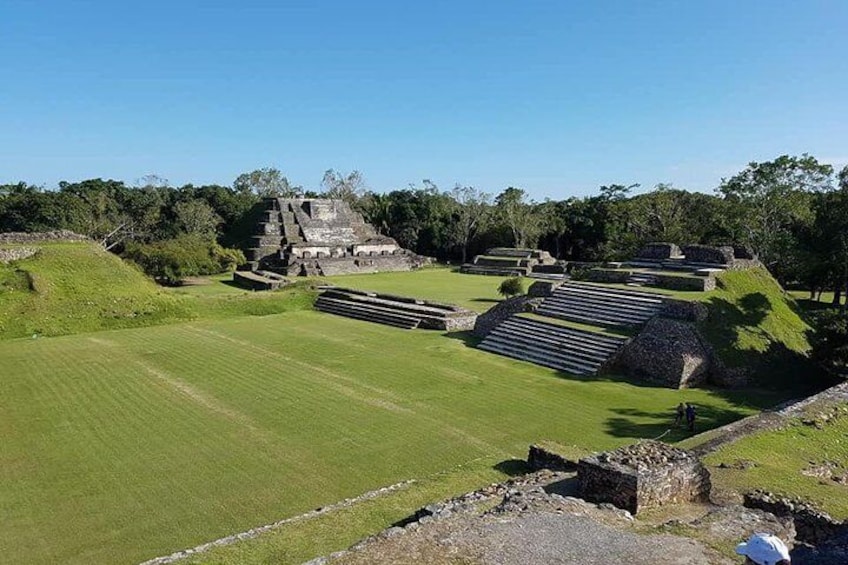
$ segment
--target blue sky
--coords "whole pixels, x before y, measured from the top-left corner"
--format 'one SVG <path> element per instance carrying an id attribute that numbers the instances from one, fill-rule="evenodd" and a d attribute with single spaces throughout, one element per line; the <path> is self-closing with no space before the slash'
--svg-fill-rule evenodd
<path id="1" fill-rule="evenodd" d="M 0 183 L 23 180 L 52 188 L 61 179 L 114 178 L 130 182 L 152 172 L 177 183 L 230 183 L 239 173 L 267 166 L 279 167 L 293 182 L 315 189 L 325 169 L 361 170 L 372 190 L 385 191 L 430 179 L 446 190 L 458 182 L 495 193 L 510 185 L 524 188 L 536 199 L 592 194 L 600 184 L 669 182 L 686 189 L 708 191 L 750 161 L 806 152 L 838 166 L 848 164 L 848 2 L 668 1 L 503 2 L 453 1 L 170 2 L 0 1 Z"/>

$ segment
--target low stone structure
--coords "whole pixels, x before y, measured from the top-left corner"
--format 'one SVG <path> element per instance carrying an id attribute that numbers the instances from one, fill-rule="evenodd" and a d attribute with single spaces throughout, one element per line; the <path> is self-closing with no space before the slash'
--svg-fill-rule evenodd
<path id="1" fill-rule="evenodd" d="M 461 272 L 471 274 L 477 274 L 503 276 L 527 276 L 536 271 L 550 275 L 564 275 L 565 267 L 559 264 L 547 251 L 536 249 L 510 248 L 490 248 L 485 254 L 475 256 L 472 262 L 461 265 Z"/>
<path id="2" fill-rule="evenodd" d="M 696 457 L 688 452 L 661 442 L 648 440 L 612 451 L 591 456 L 580 460 L 578 464 L 578 479 L 580 483 L 581 497 L 590 502 L 607 502 L 635 514 L 641 510 L 676 503 L 708 500 L 711 488 L 709 472 Z"/>
<path id="3" fill-rule="evenodd" d="M 686 388 L 701 385 L 707 380 L 711 366 L 711 351 L 703 345 L 703 341 L 695 328 L 690 323 L 658 317 L 648 322 L 643 331 L 626 345 L 618 358 L 618 364 L 631 375 L 649 383 L 672 388 Z"/>
<path id="4" fill-rule="evenodd" d="M 393 326 L 405 329 L 421 328 L 448 331 L 464 331 L 473 329 L 478 313 L 458 306 L 396 295 L 336 287 L 332 287 L 325 290 L 316 300 L 315 308 L 324 312 Z"/>
<path id="5" fill-rule="evenodd" d="M 12 247 L 14 248 L 0 249 L 0 263 L 7 263 L 25 259 L 33 256 L 38 253 L 39 249 L 35 247 Z"/>
<path id="6" fill-rule="evenodd" d="M 683 253 L 687 262 L 692 263 L 723 265 L 729 266 L 733 264 L 735 256 L 733 247 L 729 246 L 716 247 L 705 245 L 694 245 L 687 245 L 682 248 Z"/>
<path id="7" fill-rule="evenodd" d="M 385 271 L 407 271 L 425 264 L 428 260 L 400 247 L 394 239 L 378 233 L 343 200 L 266 198 L 255 212 L 259 218 L 251 246 L 246 252 L 248 270 L 268 270 L 288 276 L 325 276 L 354 273 L 369 273 Z"/>
<path id="8" fill-rule="evenodd" d="M 286 277 L 269 271 L 260 270 L 258 271 L 236 271 L 233 275 L 233 281 L 243 287 L 253 290 L 275 290 L 290 283 Z"/>

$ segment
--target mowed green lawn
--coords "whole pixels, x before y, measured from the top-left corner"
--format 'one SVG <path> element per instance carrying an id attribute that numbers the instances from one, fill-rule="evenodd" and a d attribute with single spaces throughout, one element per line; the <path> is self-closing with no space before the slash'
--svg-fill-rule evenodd
<path id="1" fill-rule="evenodd" d="M 464 463 L 525 458 L 528 443 L 544 439 L 597 451 L 665 431 L 674 406 L 682 400 L 699 404 L 702 427 L 717 425 L 747 414 L 771 399 L 743 400 L 745 393 L 667 390 L 605 380 L 577 380 L 543 368 L 478 351 L 461 340 L 435 332 L 405 331 L 310 311 L 78 335 L 0 342 L 0 561 L 12 563 L 134 563 L 286 517 L 403 480 L 427 477 Z"/>

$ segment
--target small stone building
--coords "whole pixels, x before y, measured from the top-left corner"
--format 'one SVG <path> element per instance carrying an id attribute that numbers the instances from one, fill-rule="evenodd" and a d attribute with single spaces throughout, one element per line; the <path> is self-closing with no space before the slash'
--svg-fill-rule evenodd
<path id="1" fill-rule="evenodd" d="M 635 514 L 643 509 L 677 503 L 708 500 L 711 487 L 709 472 L 693 454 L 659 441 L 648 440 L 607 452 L 596 454 L 578 461 L 578 478 L 583 499 L 597 503 L 609 503 Z"/>

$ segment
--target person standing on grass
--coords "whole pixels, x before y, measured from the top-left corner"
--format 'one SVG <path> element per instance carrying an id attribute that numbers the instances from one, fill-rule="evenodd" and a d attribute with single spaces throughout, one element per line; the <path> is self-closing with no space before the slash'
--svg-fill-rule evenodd
<path id="1" fill-rule="evenodd" d="M 685 414 L 687 423 L 688 431 L 695 433 L 695 423 L 696 411 L 694 406 L 689 403 L 686 403 L 685 408 Z"/>
<path id="2" fill-rule="evenodd" d="M 684 417 L 685 411 L 685 407 L 682 402 L 678 404 L 676 410 L 676 414 L 674 422 L 674 427 L 679 427 L 682 423 Z"/>

